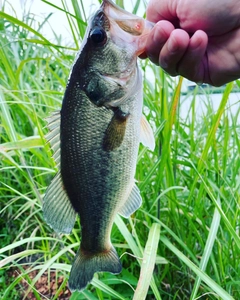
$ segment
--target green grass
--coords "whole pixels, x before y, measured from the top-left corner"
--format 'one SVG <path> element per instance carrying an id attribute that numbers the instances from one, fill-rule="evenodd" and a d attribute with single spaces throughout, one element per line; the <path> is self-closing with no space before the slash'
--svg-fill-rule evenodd
<path id="1" fill-rule="evenodd" d="M 230 108 L 228 97 L 233 87 L 232 83 L 225 87 L 218 110 L 214 112 L 211 100 L 211 90 L 198 88 L 183 95 L 181 77 L 177 82 L 146 60 L 141 62 L 144 76 L 144 113 L 154 129 L 157 146 L 154 152 L 147 151 L 144 147 L 140 147 L 136 176 L 143 199 L 143 206 L 128 220 L 117 217 L 112 233 L 112 240 L 121 258 L 124 270 L 117 277 L 107 273 L 96 274 L 92 283 L 83 293 L 72 293 L 71 299 L 236 299 L 240 299 L 240 240 L 239 236 L 240 152 L 240 100 Z M 50 41 L 41 33 L 47 21 L 37 22 L 35 16 L 28 13 L 21 18 L 14 12 L 10 15 L 3 8 L 0 14 L 0 176 L 0 229 L 0 299 L 21 299 L 31 291 L 37 299 L 45 299 L 35 288 L 35 284 L 45 271 L 56 270 L 56 276 L 63 275 L 65 279 L 57 289 L 57 294 L 46 299 L 56 299 L 66 287 L 72 260 L 80 242 L 80 225 L 78 220 L 71 235 L 56 235 L 44 222 L 41 209 L 42 197 L 56 170 L 50 149 L 44 138 L 47 132 L 45 118 L 52 112 L 60 107 L 70 69 L 85 30 L 86 14 L 83 1 L 74 2 L 73 14 L 69 11 L 70 1 L 62 1 L 59 7 L 67 16 L 73 44 L 67 46 L 58 35 L 55 42 Z M 201 90 L 205 110 L 201 117 L 196 116 L 196 97 Z M 185 101 L 191 102 L 185 119 L 181 116 L 180 111 Z M 9 278 L 9 270 L 18 270 L 18 277 Z M 136 14 L 141 2 L 136 0 L 132 8 Z M 23 290 L 20 280 L 27 282 L 28 288 Z M 149 80 L 149 73 L 154 74 L 154 81 Z M 35 278 L 29 275 L 35 269 Z M 239 88 L 239 81 L 233 88 Z"/>

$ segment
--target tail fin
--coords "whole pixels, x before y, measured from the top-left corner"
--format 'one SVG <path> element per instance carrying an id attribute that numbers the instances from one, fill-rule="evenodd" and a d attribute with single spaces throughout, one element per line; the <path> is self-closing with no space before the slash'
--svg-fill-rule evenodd
<path id="1" fill-rule="evenodd" d="M 97 253 L 91 254 L 93 253 L 84 253 L 80 248 L 75 257 L 70 274 L 69 281 L 69 287 L 72 292 L 76 290 L 83 290 L 92 279 L 95 272 L 109 272 L 115 274 L 121 273 L 122 266 L 117 253 L 113 246 L 108 252 Z"/>

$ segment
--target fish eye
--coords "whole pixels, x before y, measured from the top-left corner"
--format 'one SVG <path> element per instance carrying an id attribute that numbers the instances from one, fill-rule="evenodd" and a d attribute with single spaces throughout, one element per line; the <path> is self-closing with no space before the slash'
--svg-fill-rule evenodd
<path id="1" fill-rule="evenodd" d="M 101 44 L 101 45 L 106 41 L 107 35 L 106 37 L 106 33 L 103 29 L 99 28 L 95 27 L 97 28 L 95 28 L 91 31 L 90 36 L 91 40 L 96 44 Z"/>

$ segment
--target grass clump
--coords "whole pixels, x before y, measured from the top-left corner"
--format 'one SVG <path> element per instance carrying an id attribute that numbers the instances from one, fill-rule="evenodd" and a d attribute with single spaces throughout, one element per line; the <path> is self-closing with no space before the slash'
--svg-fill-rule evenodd
<path id="1" fill-rule="evenodd" d="M 51 15 L 39 23 L 34 15 L 28 13 L 21 18 L 13 12 L 7 13 L 8 2 L 4 2 L 1 13 L 0 60 L 0 215 L 1 240 L 0 249 L 1 260 L 0 265 L 1 299 L 21 299 L 29 297 L 36 299 L 60 299 L 64 296 L 73 299 L 177 299 L 240 299 L 240 274 L 239 203 L 240 181 L 240 145 L 239 140 L 240 100 L 230 104 L 229 98 L 233 89 L 240 85 L 229 84 L 224 88 L 217 111 L 213 109 L 211 90 L 198 88 L 183 94 L 182 79 L 175 81 L 147 60 L 141 62 L 144 78 L 144 113 L 154 129 L 157 147 L 154 152 L 147 151 L 144 147 L 140 147 L 136 176 L 143 199 L 143 206 L 128 221 L 117 217 L 112 233 L 112 239 L 123 264 L 123 272 L 117 276 L 106 273 L 96 275 L 92 283 L 84 292 L 69 294 L 67 288 L 67 281 L 72 261 L 80 242 L 80 225 L 78 220 L 71 235 L 56 235 L 45 223 L 42 216 L 42 197 L 56 171 L 49 147 L 44 138 L 46 131 L 44 119 L 60 106 L 70 69 L 85 30 L 87 13 L 81 0 L 77 6 L 75 0 L 71 11 L 69 1 L 63 1 L 59 9 L 67 16 L 72 37 L 72 45 L 66 45 L 57 34 L 54 43 L 46 38 L 42 31 Z M 196 113 L 201 89 L 201 101 L 204 111 L 200 116 Z M 40 289 L 43 276 L 47 279 L 48 291 Z M 136 0 L 132 8 L 136 14 L 142 2 Z M 56 285 L 50 288 L 53 279 Z M 149 280 L 142 283 L 142 277 Z"/>

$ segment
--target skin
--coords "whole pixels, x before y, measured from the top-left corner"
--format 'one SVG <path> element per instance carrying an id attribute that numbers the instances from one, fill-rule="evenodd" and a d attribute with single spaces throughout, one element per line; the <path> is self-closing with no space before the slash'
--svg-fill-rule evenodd
<path id="1" fill-rule="evenodd" d="M 208 83 L 215 86 L 219 86 L 236 79 L 240 78 L 240 9 L 239 0 L 220 0 L 216 1 L 206 0 L 201 0 L 193 2 L 192 0 L 150 0 L 147 10 L 147 19 L 157 24 L 149 35 L 147 41 L 146 51 L 141 57 L 149 57 L 151 61 L 160 66 L 168 73 L 173 76 L 181 75 L 188 79 L 197 83 Z"/>

